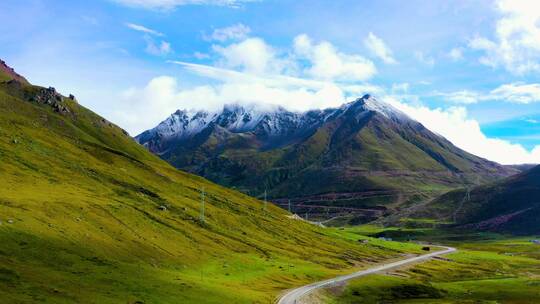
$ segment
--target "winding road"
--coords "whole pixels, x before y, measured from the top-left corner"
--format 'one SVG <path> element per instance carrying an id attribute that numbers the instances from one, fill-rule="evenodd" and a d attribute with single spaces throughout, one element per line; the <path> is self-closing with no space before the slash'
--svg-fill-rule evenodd
<path id="1" fill-rule="evenodd" d="M 455 252 L 457 249 L 450 247 L 438 246 L 444 248 L 444 250 L 438 251 L 423 255 L 398 261 L 393 263 L 385 264 L 353 273 L 348 275 L 341 276 L 303 286 L 289 291 L 280 297 L 276 304 L 297 304 L 301 298 L 317 289 L 329 286 L 333 284 L 340 283 L 356 278 L 383 271 L 392 269 L 409 264 L 421 262 L 429 259 L 433 257 Z"/>

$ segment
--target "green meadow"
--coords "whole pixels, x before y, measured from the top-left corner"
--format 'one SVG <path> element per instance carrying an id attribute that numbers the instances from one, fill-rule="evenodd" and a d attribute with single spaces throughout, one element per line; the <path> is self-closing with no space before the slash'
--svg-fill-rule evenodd
<path id="1" fill-rule="evenodd" d="M 540 245 L 530 242 L 535 237 L 515 237 L 504 235 L 455 232 L 432 229 L 416 229 L 386 228 L 371 225 L 350 228 L 351 232 L 369 235 L 391 234 L 396 236 L 398 231 L 405 237 L 415 236 L 420 240 L 427 241 L 435 239 L 439 242 L 458 248 L 457 252 L 419 264 L 381 274 L 372 275 L 357 279 L 344 286 L 324 290 L 318 294 L 319 302 L 332 303 L 475 303 L 540 303 Z M 470 239 L 469 241 L 455 240 L 459 238 Z M 419 231 L 418 236 L 413 233 Z"/>

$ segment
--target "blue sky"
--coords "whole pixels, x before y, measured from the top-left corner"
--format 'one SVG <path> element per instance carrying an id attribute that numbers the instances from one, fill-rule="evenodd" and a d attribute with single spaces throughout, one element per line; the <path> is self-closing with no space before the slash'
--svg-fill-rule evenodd
<path id="1" fill-rule="evenodd" d="M 278 104 L 294 110 L 335 106 L 368 93 L 395 106 L 467 151 L 503 163 L 540 162 L 540 8 L 531 1 L 393 1 L 175 0 L 113 0 L 87 1 L 5 0 L 0 3 L 0 57 L 35 84 L 54 86 L 63 93 L 76 95 L 80 103 L 111 120 L 135 135 L 155 125 L 178 108 L 218 108 L 226 102 Z"/>

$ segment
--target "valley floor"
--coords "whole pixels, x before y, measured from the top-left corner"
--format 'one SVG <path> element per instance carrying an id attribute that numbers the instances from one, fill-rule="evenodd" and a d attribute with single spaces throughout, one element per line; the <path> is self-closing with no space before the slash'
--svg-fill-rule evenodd
<path id="1" fill-rule="evenodd" d="M 520 238 L 489 234 L 454 235 L 438 232 L 438 239 L 446 239 L 447 243 L 458 248 L 457 252 L 441 257 L 435 258 L 427 262 L 391 271 L 371 275 L 353 280 L 348 283 L 321 290 L 310 298 L 310 303 L 350 304 L 355 303 L 510 303 L 515 304 L 540 303 L 540 245 L 531 242 L 532 237 L 524 237 Z M 352 228 L 352 230 L 381 234 L 372 227 Z M 413 230 L 401 230 L 404 236 L 411 237 Z M 428 232 L 424 229 L 423 233 L 437 235 L 435 231 Z"/>
<path id="2" fill-rule="evenodd" d="M 364 270 L 359 271 L 346 275 L 340 276 L 323 281 L 313 283 L 291 290 L 286 293 L 279 299 L 278 304 L 288 304 L 309 303 L 310 294 L 316 292 L 320 289 L 325 288 L 330 288 L 341 284 L 345 284 L 350 281 L 358 278 L 385 271 L 388 271 L 416 263 L 420 263 L 436 257 L 451 253 L 456 251 L 456 249 L 451 247 L 444 247 L 442 248 L 436 248 L 436 251 L 417 256 L 400 259 L 396 261 L 386 261 L 380 265 L 377 265 Z M 308 299 L 306 303 L 306 298 Z"/>

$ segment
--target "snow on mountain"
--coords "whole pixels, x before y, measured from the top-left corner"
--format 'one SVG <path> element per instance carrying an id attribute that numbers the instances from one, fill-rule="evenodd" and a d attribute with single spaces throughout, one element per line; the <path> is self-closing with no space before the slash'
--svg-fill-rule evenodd
<path id="1" fill-rule="evenodd" d="M 404 113 L 391 105 L 385 102 L 375 99 L 372 95 L 367 94 L 351 102 L 343 105 L 339 108 L 346 112 L 352 110 L 361 112 L 370 111 L 376 112 L 388 118 L 396 121 L 409 122 L 413 120 Z"/>
<path id="2" fill-rule="evenodd" d="M 167 119 L 159 124 L 154 130 L 157 133 L 166 138 L 171 137 L 187 137 L 198 133 L 204 129 L 210 122 L 214 120 L 217 114 L 204 111 L 184 111 L 178 110 Z"/>
<path id="3" fill-rule="evenodd" d="M 345 113 L 352 110 L 362 113 L 369 111 L 375 111 L 388 118 L 400 120 L 405 119 L 410 120 L 406 115 L 390 105 L 380 101 L 369 95 L 366 95 L 352 102 L 345 104 L 338 108 L 331 108 L 323 110 L 313 110 L 305 112 L 293 112 L 280 107 L 269 108 L 254 104 L 248 105 L 229 104 L 224 106 L 220 112 L 178 110 L 154 128 L 144 132 L 135 138 L 138 142 L 147 146 L 154 144 L 158 141 L 162 143 L 172 139 L 180 140 L 192 137 L 211 126 L 218 126 L 234 133 L 252 132 L 259 137 L 269 139 L 282 137 L 285 142 L 290 137 L 300 134 L 304 134 L 325 122 L 328 118 Z"/>

